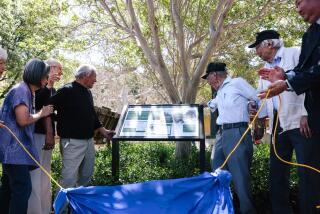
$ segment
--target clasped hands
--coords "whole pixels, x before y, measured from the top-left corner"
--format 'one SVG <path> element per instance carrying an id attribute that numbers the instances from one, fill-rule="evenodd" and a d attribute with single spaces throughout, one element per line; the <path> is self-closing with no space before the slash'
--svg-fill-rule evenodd
<path id="1" fill-rule="evenodd" d="M 268 98 L 270 98 L 279 94 L 288 89 L 288 88 L 287 84 L 285 80 L 286 78 L 285 73 L 283 69 L 277 66 L 273 67 L 275 68 L 260 68 L 257 72 L 259 76 L 261 76 L 262 79 L 270 81 L 271 83 L 269 86 L 267 90 L 261 91 L 259 95 L 257 96 L 262 99 L 263 99 L 266 97 L 268 90 L 270 90 Z"/>

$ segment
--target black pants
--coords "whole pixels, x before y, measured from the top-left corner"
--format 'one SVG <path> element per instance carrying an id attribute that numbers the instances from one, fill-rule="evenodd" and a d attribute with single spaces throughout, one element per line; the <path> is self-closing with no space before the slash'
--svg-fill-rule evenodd
<path id="1" fill-rule="evenodd" d="M 2 185 L 0 189 L 0 208 L 1 214 L 26 214 L 28 206 L 28 200 L 32 190 L 32 186 L 31 181 L 29 170 L 29 166 L 25 165 L 2 164 L 3 174 L 1 179 Z"/>
<path id="2" fill-rule="evenodd" d="M 302 164 L 306 164 L 314 167 L 318 169 L 320 168 L 320 136 L 314 136 L 308 139 L 301 135 L 299 129 L 293 129 L 279 134 L 279 129 L 276 138 L 276 149 L 279 156 L 284 160 L 291 161 L 293 152 L 295 150 L 297 162 Z M 271 144 L 270 155 L 270 175 L 269 179 L 270 191 L 270 197 L 272 208 L 272 212 L 275 214 L 291 214 L 292 212 L 289 202 L 289 190 L 290 166 L 282 162 L 277 158 Z M 299 214 L 309 214 L 318 213 L 315 207 L 320 204 L 320 174 L 309 169 L 300 167 L 298 168 L 299 184 Z"/>

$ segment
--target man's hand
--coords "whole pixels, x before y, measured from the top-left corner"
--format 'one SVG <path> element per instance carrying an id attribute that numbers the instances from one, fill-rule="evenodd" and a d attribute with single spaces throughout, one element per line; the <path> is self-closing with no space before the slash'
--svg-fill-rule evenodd
<path id="1" fill-rule="evenodd" d="M 253 116 L 257 113 L 258 107 L 255 101 L 249 101 L 248 106 L 248 108 L 250 116 Z"/>
<path id="2" fill-rule="evenodd" d="M 103 135 L 106 139 L 111 140 L 112 138 L 115 134 L 115 132 L 111 130 L 106 130 L 104 134 Z"/>
<path id="3" fill-rule="evenodd" d="M 308 117 L 306 116 L 302 116 L 300 122 L 300 133 L 307 138 L 311 138 L 312 136 L 311 130 L 308 125 Z"/>
<path id="4" fill-rule="evenodd" d="M 54 107 L 53 109 L 53 105 L 46 105 L 48 106 L 43 106 L 39 113 L 39 114 L 41 118 L 44 117 L 48 116 L 53 113 Z"/>
<path id="5" fill-rule="evenodd" d="M 97 129 L 98 132 L 108 140 L 111 140 L 115 133 L 114 131 L 105 129 L 104 127 L 101 127 Z"/>
<path id="6" fill-rule="evenodd" d="M 43 147 L 43 150 L 50 150 L 54 149 L 55 143 L 54 139 L 54 135 L 52 134 L 46 134 L 45 141 L 45 143 Z"/>
<path id="7" fill-rule="evenodd" d="M 286 80 L 277 80 L 277 81 L 269 85 L 268 90 L 263 91 L 257 96 L 261 99 L 264 99 L 266 96 L 269 89 L 270 91 L 268 98 L 274 97 L 274 96 L 278 95 L 284 91 L 288 89 L 288 87 L 285 81 Z"/>
<path id="8" fill-rule="evenodd" d="M 258 75 L 263 79 L 266 80 L 268 80 L 270 71 L 270 69 L 266 68 L 261 68 L 257 70 Z"/>
<path id="9" fill-rule="evenodd" d="M 53 88 L 55 83 L 56 82 L 57 82 L 61 79 L 61 75 L 55 71 L 50 72 L 52 71 L 50 71 L 48 81 L 47 87 L 49 88 Z"/>
<path id="10" fill-rule="evenodd" d="M 270 69 L 269 76 L 268 75 L 268 80 L 271 82 L 276 82 L 278 80 L 285 80 L 286 78 L 284 70 L 280 67 L 276 66 L 272 69 Z"/>
<path id="11" fill-rule="evenodd" d="M 199 106 L 204 107 L 202 108 L 207 108 L 208 107 L 208 103 L 204 101 L 200 103 L 199 102 Z"/>

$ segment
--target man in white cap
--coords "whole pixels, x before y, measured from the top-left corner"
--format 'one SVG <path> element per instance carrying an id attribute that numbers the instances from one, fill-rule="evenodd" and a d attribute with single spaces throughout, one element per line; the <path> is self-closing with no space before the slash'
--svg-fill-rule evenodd
<path id="1" fill-rule="evenodd" d="M 7 51 L 0 46 L 0 80 L 3 74 L 6 69 L 7 53 Z"/>

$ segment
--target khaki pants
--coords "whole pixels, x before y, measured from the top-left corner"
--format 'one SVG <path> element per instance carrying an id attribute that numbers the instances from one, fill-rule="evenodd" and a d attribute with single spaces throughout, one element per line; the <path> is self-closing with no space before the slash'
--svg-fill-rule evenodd
<path id="1" fill-rule="evenodd" d="M 32 191 L 28 203 L 28 214 L 49 214 L 52 209 L 51 182 L 49 177 L 39 168 L 36 169 L 31 171 L 30 170 L 30 174 L 32 186 Z M 37 150 L 39 155 L 40 163 L 50 174 L 51 170 L 51 164 L 52 150 L 44 150 L 42 149 L 45 142 L 45 135 L 41 134 L 34 134 L 35 141 Z"/>
<path id="2" fill-rule="evenodd" d="M 87 185 L 93 175 L 95 158 L 95 151 L 93 141 L 93 139 L 70 139 L 62 138 L 60 144 L 60 150 L 62 157 L 62 168 L 61 179 L 60 183 L 63 188 L 75 187 L 79 186 L 83 186 Z"/>
<path id="3" fill-rule="evenodd" d="M 72 139 L 62 138 L 60 142 L 60 150 L 62 157 L 62 168 L 61 179 L 60 183 L 63 188 L 67 188 L 74 187 L 83 186 L 87 185 L 91 178 L 94 172 L 95 152 L 93 141 L 93 139 Z M 67 205 L 66 203 L 60 213 L 64 214 L 68 213 Z"/>

